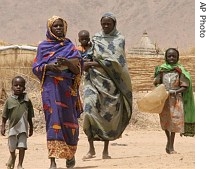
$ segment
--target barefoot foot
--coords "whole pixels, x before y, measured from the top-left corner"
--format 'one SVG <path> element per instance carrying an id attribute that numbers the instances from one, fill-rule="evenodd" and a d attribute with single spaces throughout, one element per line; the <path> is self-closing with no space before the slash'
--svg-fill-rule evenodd
<path id="1" fill-rule="evenodd" d="M 7 169 L 14 169 L 16 157 L 16 154 L 14 159 L 13 160 L 11 155 L 10 157 L 7 163 L 6 162 Z"/>
<path id="2" fill-rule="evenodd" d="M 95 153 L 92 153 L 88 152 L 85 156 L 84 155 L 82 159 L 84 160 L 93 158 L 97 157 L 95 155 Z"/>
<path id="3" fill-rule="evenodd" d="M 103 153 L 102 155 L 102 159 L 112 159 L 110 158 L 112 157 L 107 154 Z"/>
<path id="4" fill-rule="evenodd" d="M 57 167 L 56 163 L 51 163 L 50 168 L 48 169 L 57 169 Z"/>
<path id="5" fill-rule="evenodd" d="M 25 169 L 21 166 L 17 166 L 17 169 Z"/>
<path id="6" fill-rule="evenodd" d="M 172 150 L 171 149 L 170 154 L 176 154 L 178 153 L 174 150 Z"/>

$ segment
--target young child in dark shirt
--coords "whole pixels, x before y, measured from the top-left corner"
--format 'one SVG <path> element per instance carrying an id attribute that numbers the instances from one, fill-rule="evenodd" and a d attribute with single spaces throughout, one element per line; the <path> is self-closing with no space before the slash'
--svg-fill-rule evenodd
<path id="1" fill-rule="evenodd" d="M 13 94 L 6 100 L 3 111 L 2 117 L 1 134 L 5 137 L 6 125 L 7 120 L 9 120 L 8 137 L 8 145 L 10 153 L 10 157 L 7 163 L 7 168 L 12 169 L 10 168 L 14 168 L 16 156 L 16 152 L 15 154 L 16 149 L 19 149 L 19 162 L 17 166 L 18 169 L 23 169 L 22 165 L 24 159 L 25 151 L 27 148 L 27 138 L 33 135 L 33 124 L 32 119 L 34 116 L 34 112 L 32 103 L 25 92 L 24 91 L 26 82 L 24 78 L 20 76 L 17 76 L 12 79 L 12 88 Z"/>

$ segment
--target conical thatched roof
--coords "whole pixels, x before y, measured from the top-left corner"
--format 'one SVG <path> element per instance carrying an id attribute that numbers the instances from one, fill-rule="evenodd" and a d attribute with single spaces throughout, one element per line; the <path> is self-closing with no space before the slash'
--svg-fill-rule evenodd
<path id="1" fill-rule="evenodd" d="M 147 55 L 152 56 L 150 55 L 154 56 L 163 55 L 163 52 L 158 49 L 155 43 L 154 45 L 148 36 L 147 32 L 145 31 L 142 36 L 138 45 L 128 50 L 128 54 L 141 55 L 145 56 Z"/>

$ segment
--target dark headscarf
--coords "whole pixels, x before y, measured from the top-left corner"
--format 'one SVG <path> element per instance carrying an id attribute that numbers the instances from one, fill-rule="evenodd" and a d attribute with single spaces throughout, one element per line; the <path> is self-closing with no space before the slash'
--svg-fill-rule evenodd
<path id="1" fill-rule="evenodd" d="M 116 18 L 113 13 L 109 12 L 108 12 L 104 14 L 103 15 L 101 19 L 101 20 L 105 17 L 111 18 L 114 22 L 116 27 Z"/>

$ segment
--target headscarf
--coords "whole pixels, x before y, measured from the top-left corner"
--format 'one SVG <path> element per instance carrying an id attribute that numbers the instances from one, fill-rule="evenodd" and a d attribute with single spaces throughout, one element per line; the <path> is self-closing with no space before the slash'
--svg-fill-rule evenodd
<path id="1" fill-rule="evenodd" d="M 116 18 L 112 12 L 108 12 L 104 14 L 103 15 L 101 19 L 101 20 L 105 17 L 111 18 L 114 22 L 116 27 Z"/>
<path id="2" fill-rule="evenodd" d="M 117 31 L 116 27 L 116 23 L 117 24 L 116 18 L 113 13 L 109 12 L 106 13 L 102 15 L 104 16 L 102 16 L 100 21 L 103 21 L 101 20 L 105 17 L 110 18 L 114 21 L 114 25 L 115 23 L 113 30 L 108 34 L 104 34 L 107 35 L 114 35 L 119 32 Z M 102 32 L 104 35 L 103 29 Z"/>
<path id="3" fill-rule="evenodd" d="M 47 39 L 40 43 L 37 50 L 37 54 L 33 64 L 33 71 L 36 76 L 41 80 L 41 83 L 43 83 L 46 71 L 45 70 L 45 65 L 51 63 L 53 63 L 57 61 L 57 57 L 64 57 L 69 59 L 72 58 L 78 58 L 81 60 L 81 64 L 82 66 L 82 61 L 81 56 L 79 52 L 71 41 L 71 40 L 65 37 L 66 35 L 67 27 L 67 23 L 65 20 L 58 16 L 54 16 L 50 18 L 49 18 L 47 22 L 47 28 L 46 37 Z M 54 35 L 51 30 L 53 23 L 58 19 L 59 19 L 63 22 L 64 26 L 64 37 L 62 38 L 60 38 Z"/>
<path id="4" fill-rule="evenodd" d="M 52 16 L 52 17 L 48 19 L 47 24 L 47 30 L 46 37 L 51 40 L 53 40 L 53 39 L 61 41 L 64 40 L 65 37 L 67 32 L 67 26 L 68 26 L 66 21 L 60 17 L 58 16 Z M 60 38 L 54 35 L 51 30 L 53 23 L 57 20 L 59 19 L 63 22 L 64 28 L 64 38 Z"/>

